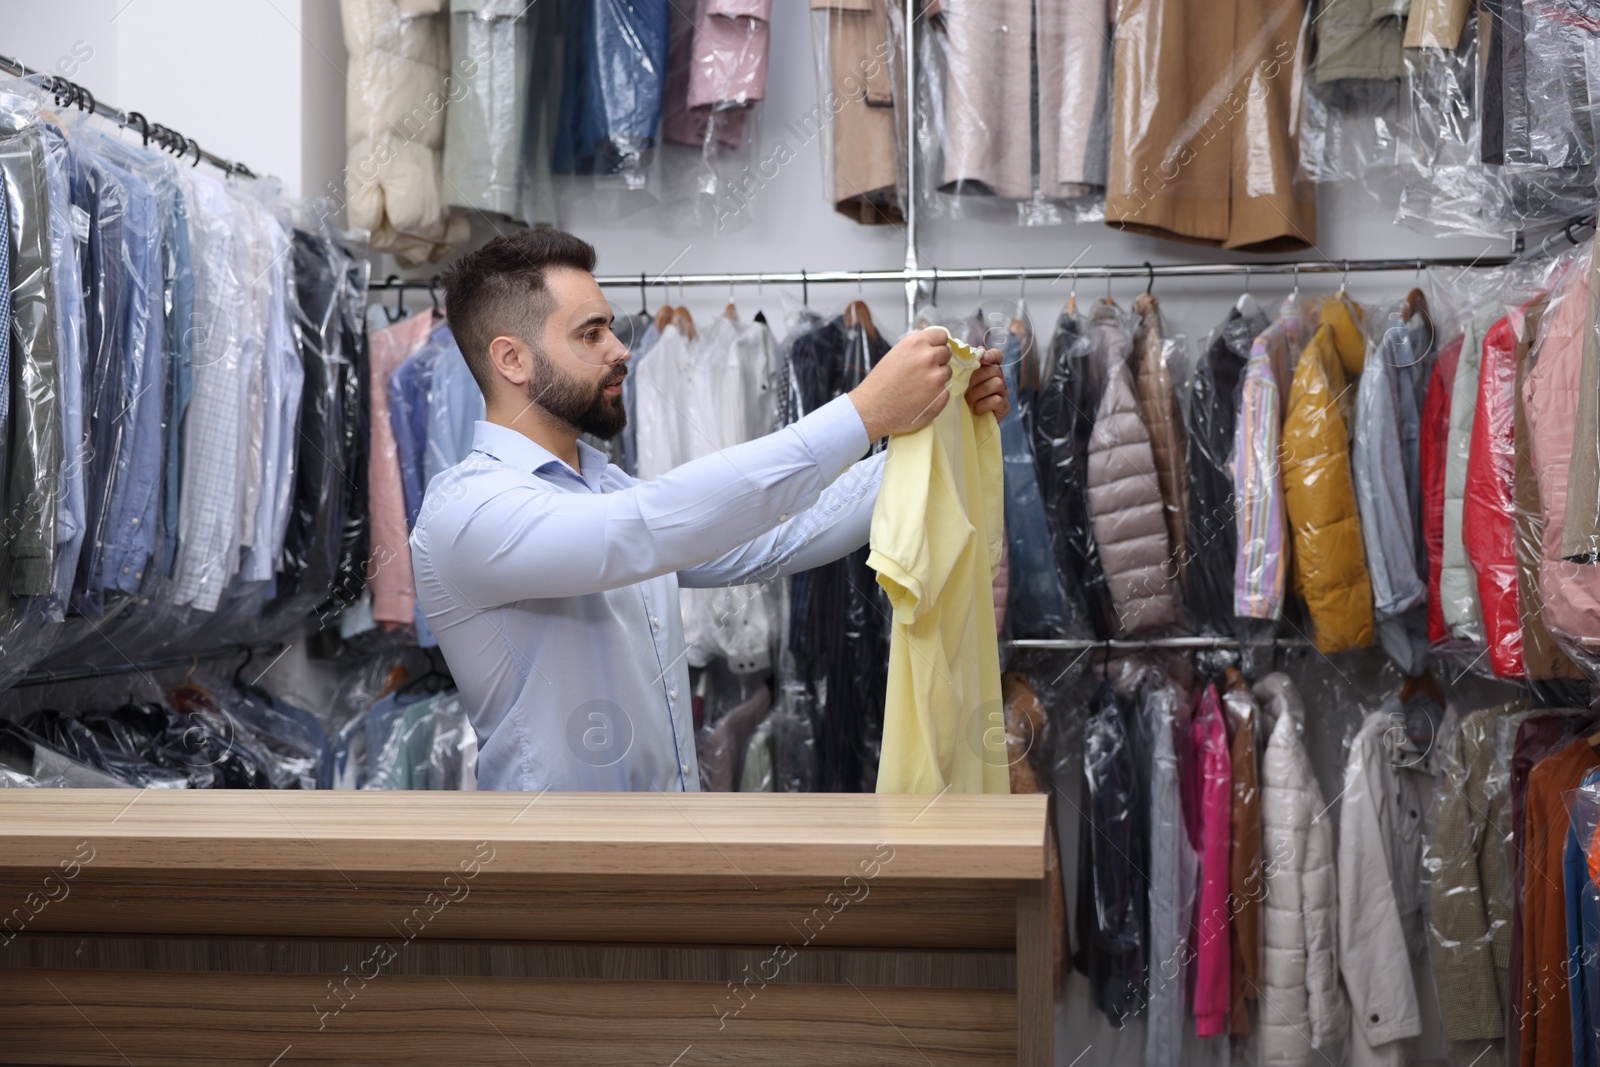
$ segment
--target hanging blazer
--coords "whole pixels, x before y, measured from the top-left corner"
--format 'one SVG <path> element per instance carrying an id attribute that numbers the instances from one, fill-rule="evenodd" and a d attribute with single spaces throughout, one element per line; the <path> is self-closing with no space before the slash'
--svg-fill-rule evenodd
<path id="1" fill-rule="evenodd" d="M 1350 463 L 1348 421 L 1352 396 L 1348 380 L 1362 371 L 1365 343 L 1351 303 L 1337 297 L 1325 301 L 1319 326 L 1296 366 L 1282 438 L 1282 468 L 1287 516 L 1293 542 L 1295 587 L 1309 607 L 1316 647 L 1325 654 L 1371 645 L 1374 633 L 1373 602 Z"/>

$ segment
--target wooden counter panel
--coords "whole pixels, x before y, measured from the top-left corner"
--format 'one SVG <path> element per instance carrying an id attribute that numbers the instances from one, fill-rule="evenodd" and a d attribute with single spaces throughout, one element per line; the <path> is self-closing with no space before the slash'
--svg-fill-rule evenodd
<path id="1" fill-rule="evenodd" d="M 97 789 L 0 791 L 0 864 L 48 868 L 69 860 L 87 843 L 101 866 L 174 870 L 339 870 L 350 876 L 371 871 L 446 872 L 493 851 L 487 866 L 506 874 L 536 874 L 840 878 L 875 858 L 901 878 L 1041 879 L 1045 869 L 1046 796 L 755 794 L 640 794 L 101 790 Z"/>
<path id="2" fill-rule="evenodd" d="M 248 1062 L 266 1065 L 377 1063 L 420 1067 L 549 1064 L 577 1067 L 638 1063 L 664 1067 L 874 1065 L 985 1067 L 1017 1060 L 1017 998 L 1012 991 L 885 988 L 854 985 L 766 985 L 741 1002 L 732 1000 L 726 987 L 707 983 L 561 982 L 524 979 L 381 976 L 352 991 L 335 1015 L 323 980 L 311 976 L 0 970 L 0 1063 L 170 1067 Z"/>
<path id="3" fill-rule="evenodd" d="M 379 937 L 404 940 L 431 939 L 726 944 L 1013 950 L 1016 937 L 1015 882 L 908 881 L 889 878 L 812 881 L 770 878 L 604 878 L 509 875 L 488 867 L 471 879 L 395 872 L 155 872 L 104 867 L 96 859 L 67 881 L 44 870 L 0 870 L 0 937 L 27 932 L 123 933 L 207 936 Z"/>

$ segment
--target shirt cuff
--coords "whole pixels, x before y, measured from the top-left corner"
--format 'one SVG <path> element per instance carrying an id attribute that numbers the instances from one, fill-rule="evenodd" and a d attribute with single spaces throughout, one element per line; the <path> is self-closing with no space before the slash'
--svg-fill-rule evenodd
<path id="1" fill-rule="evenodd" d="M 792 428 L 801 438 L 817 465 L 831 482 L 865 454 L 870 444 L 865 426 L 853 402 L 848 395 L 841 395 L 793 424 Z"/>

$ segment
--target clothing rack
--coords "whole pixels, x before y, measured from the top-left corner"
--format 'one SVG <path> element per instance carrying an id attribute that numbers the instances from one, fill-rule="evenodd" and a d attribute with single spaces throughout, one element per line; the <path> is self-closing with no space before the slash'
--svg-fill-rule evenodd
<path id="1" fill-rule="evenodd" d="M 204 161 L 232 175 L 255 177 L 254 173 L 242 163 L 228 160 L 204 150 L 195 140 L 168 127 L 149 122 L 139 111 L 126 112 L 99 101 L 84 87 L 59 76 L 46 74 L 28 67 L 15 59 L 0 54 L 0 70 L 20 78 L 41 77 L 41 88 L 54 96 L 58 108 L 76 106 L 81 110 L 107 118 L 123 128 L 134 129 L 139 132 L 146 147 L 154 140 L 160 147 L 182 158 L 194 155 L 192 166 Z"/>
<path id="2" fill-rule="evenodd" d="M 1100 641 L 1089 639 L 1015 639 L 1008 642 L 1010 647 L 1022 649 L 1081 651 L 1104 649 L 1137 651 L 1162 649 L 1183 650 L 1222 650 L 1271 645 L 1282 648 L 1312 647 L 1312 642 L 1304 638 L 1268 638 L 1258 641 L 1242 641 L 1238 639 L 1216 636 L 1180 636 L 1176 637 L 1141 639 L 1115 639 Z"/>
<path id="3" fill-rule="evenodd" d="M 258 654 L 271 658 L 281 654 L 285 646 L 277 645 L 255 648 L 241 645 L 216 649 L 196 654 L 101 666 L 97 665 L 61 670 L 41 669 L 29 672 L 12 684 L 11 689 L 94 679 L 131 673 L 143 673 L 185 666 L 197 666 L 199 662 L 233 658 L 245 653 L 248 657 L 245 663 Z"/>
<path id="4" fill-rule="evenodd" d="M 1510 257 L 1479 256 L 1405 259 L 1282 261 L 1260 263 L 1216 262 L 1049 267 L 997 268 L 907 268 L 903 269 L 752 272 L 616 275 L 598 275 L 595 280 L 604 287 L 637 287 L 646 292 L 651 287 L 681 287 L 815 284 L 920 283 L 1048 280 L 1052 281 L 1127 278 L 1198 277 L 1202 276 L 1233 277 L 1366 273 L 1501 267 L 1513 261 Z M 427 279 L 404 279 L 394 276 L 368 284 L 369 291 L 435 290 L 441 281 L 437 275 Z"/>

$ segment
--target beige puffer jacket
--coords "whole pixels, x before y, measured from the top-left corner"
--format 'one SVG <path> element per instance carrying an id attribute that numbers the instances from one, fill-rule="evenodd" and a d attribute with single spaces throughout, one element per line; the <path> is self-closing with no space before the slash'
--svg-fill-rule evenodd
<path id="1" fill-rule="evenodd" d="M 1347 1006 L 1339 982 L 1337 956 L 1337 881 L 1333 832 L 1323 797 L 1301 738 L 1304 713 L 1298 693 L 1286 674 L 1273 673 L 1257 681 L 1253 692 L 1262 710 L 1262 725 L 1271 730 L 1263 760 L 1261 791 L 1265 885 L 1263 979 L 1259 997 L 1261 1067 L 1306 1067 L 1326 1061 L 1337 1062 L 1348 1024 Z"/>
<path id="2" fill-rule="evenodd" d="M 370 231 L 372 250 L 391 252 L 403 266 L 415 266 L 437 258 L 469 237 L 470 224 L 465 217 L 449 218 L 441 192 L 441 148 L 444 137 L 450 55 L 444 0 L 342 0 L 341 9 L 348 64 L 345 194 L 351 227 Z"/>
<path id="3" fill-rule="evenodd" d="M 1178 589 L 1184 589 L 1186 581 L 1189 486 L 1186 467 L 1187 437 L 1167 359 L 1158 299 L 1147 293 L 1137 297 L 1133 305 L 1135 320 L 1131 360 L 1140 410 L 1150 437 L 1157 478 L 1164 505 L 1164 516 L 1177 572 Z"/>
<path id="4" fill-rule="evenodd" d="M 1098 408 L 1088 450 L 1088 503 L 1091 521 L 1116 616 L 1114 628 L 1119 636 L 1131 635 L 1178 622 L 1175 570 L 1150 436 L 1141 416 L 1130 369 L 1125 362 L 1113 361 L 1105 370 L 1107 383 Z"/>

